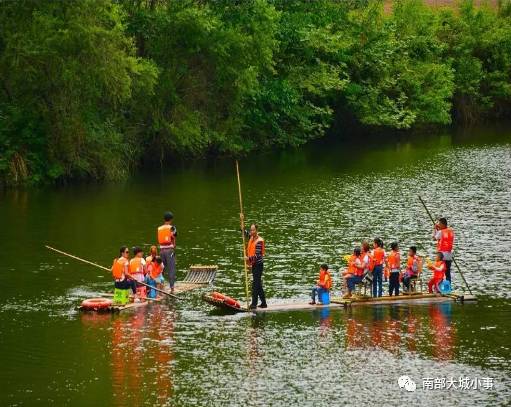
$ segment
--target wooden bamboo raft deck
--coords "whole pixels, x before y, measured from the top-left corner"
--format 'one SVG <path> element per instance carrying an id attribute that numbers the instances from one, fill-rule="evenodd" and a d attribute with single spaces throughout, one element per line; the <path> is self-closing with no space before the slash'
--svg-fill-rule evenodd
<path id="1" fill-rule="evenodd" d="M 176 282 L 174 289 L 174 294 L 178 294 L 207 286 L 213 284 L 219 267 L 215 265 L 192 265 L 189 270 L 183 281 Z M 126 310 L 138 308 L 147 306 L 150 302 L 160 302 L 166 298 L 168 298 L 160 293 L 158 298 L 154 299 L 149 298 L 143 301 L 130 303 L 123 305 L 116 305 L 114 304 L 110 307 L 96 310 L 84 309 L 80 306 L 78 310 L 86 312 L 120 312 Z M 101 294 L 102 297 L 109 298 L 113 298 L 114 293 L 110 292 Z M 170 293 L 170 289 L 166 286 L 165 292 Z"/>
<path id="2" fill-rule="evenodd" d="M 216 299 L 207 294 L 202 297 L 204 301 L 220 309 L 231 312 L 240 313 L 238 312 L 253 313 L 278 312 L 286 311 L 305 310 L 311 310 L 325 308 L 344 308 L 361 305 L 380 305 L 403 304 L 423 304 L 449 302 L 472 302 L 477 301 L 476 296 L 457 294 L 441 295 L 416 293 L 418 294 L 394 296 L 392 297 L 386 296 L 377 298 L 367 297 L 354 297 L 347 299 L 336 297 L 331 297 L 331 303 L 327 305 L 319 304 L 312 305 L 307 302 L 289 302 L 273 304 L 268 304 L 268 308 L 259 308 L 252 310 L 248 310 L 244 307 L 238 308 L 225 303 L 221 300 Z"/>

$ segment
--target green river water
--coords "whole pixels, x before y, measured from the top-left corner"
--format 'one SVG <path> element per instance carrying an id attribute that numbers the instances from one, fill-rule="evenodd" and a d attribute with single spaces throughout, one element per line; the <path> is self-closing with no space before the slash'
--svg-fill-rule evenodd
<path id="1" fill-rule="evenodd" d="M 84 299 L 112 289 L 109 273 L 45 250 L 46 243 L 109 267 L 120 246 L 152 244 L 164 210 L 173 210 L 179 234 L 177 255 L 178 277 L 182 278 L 190 264 L 218 264 L 216 289 L 242 300 L 244 295 L 236 182 L 233 161 L 200 162 L 157 174 L 142 174 L 123 184 L 87 185 L 0 192 L 0 361 L 0 406 L 103 406 L 176 405 L 199 406 L 373 405 L 490 406 L 511 405 L 511 265 L 511 128 L 377 140 L 360 140 L 357 145 L 323 140 L 301 150 L 264 154 L 240 161 L 247 221 L 257 221 L 267 244 L 264 282 L 269 302 L 306 300 L 322 261 L 336 267 L 357 242 L 379 236 L 387 244 L 398 239 L 403 249 L 415 243 L 422 254 L 433 253 L 430 222 L 416 195 L 421 194 L 436 216 L 445 215 L 457 232 L 456 256 L 479 300 L 478 304 L 402 305 L 330 310 L 281 312 L 254 316 L 246 314 L 222 315 L 199 299 L 205 290 L 185 293 L 180 303 L 170 301 L 115 315 L 79 314 L 74 308 Z M 416 382 L 416 391 L 409 392 L 397 386 L 400 375 L 407 375 Z M 462 280 L 455 270 L 454 285 L 460 291 Z M 428 389 L 433 380 L 438 389 Z"/>

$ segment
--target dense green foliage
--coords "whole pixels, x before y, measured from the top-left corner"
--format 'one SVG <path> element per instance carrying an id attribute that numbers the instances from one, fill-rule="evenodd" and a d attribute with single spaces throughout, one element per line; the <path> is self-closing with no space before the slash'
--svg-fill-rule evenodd
<path id="1" fill-rule="evenodd" d="M 85 0 L 78 2 L 62 0 L 23 0 L 0 3 L 0 182 L 9 183 L 75 179 L 119 179 L 140 163 L 153 166 L 178 155 L 237 154 L 271 146 L 298 145 L 326 133 L 335 116 L 342 126 L 343 117 L 367 126 L 403 129 L 434 124 L 469 123 L 511 114 L 511 7 L 508 2 L 497 9 L 474 7 L 469 1 L 453 9 L 432 9 L 418 0 L 395 1 L 391 12 L 386 12 L 380 1 L 292 0 Z"/>

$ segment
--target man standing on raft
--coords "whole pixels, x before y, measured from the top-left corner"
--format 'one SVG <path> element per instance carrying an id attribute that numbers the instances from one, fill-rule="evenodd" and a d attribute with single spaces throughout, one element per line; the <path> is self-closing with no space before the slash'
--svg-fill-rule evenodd
<path id="1" fill-rule="evenodd" d="M 437 252 L 442 253 L 445 266 L 445 278 L 451 283 L 451 268 L 453 257 L 452 253 L 453 249 L 454 241 L 454 233 L 453 229 L 447 226 L 447 222 L 446 218 L 440 218 L 436 224 L 435 222 L 433 233 L 433 240 L 437 240 Z"/>
<path id="2" fill-rule="evenodd" d="M 157 233 L 158 241 L 160 248 L 160 255 L 162 259 L 164 268 L 164 273 L 166 273 L 168 277 L 171 293 L 174 293 L 174 287 L 176 279 L 175 247 L 177 232 L 176 228 L 173 224 L 173 214 L 167 211 L 164 215 L 164 224 L 158 227 Z"/>
<path id="3" fill-rule="evenodd" d="M 247 247 L 247 257 L 245 259 L 251 267 L 253 280 L 252 285 L 252 301 L 249 309 L 256 309 L 258 298 L 261 300 L 260 308 L 267 308 L 264 290 L 262 284 L 263 265 L 265 252 L 265 243 L 263 238 L 258 235 L 258 228 L 256 224 L 251 224 L 249 233 L 250 237 Z"/>

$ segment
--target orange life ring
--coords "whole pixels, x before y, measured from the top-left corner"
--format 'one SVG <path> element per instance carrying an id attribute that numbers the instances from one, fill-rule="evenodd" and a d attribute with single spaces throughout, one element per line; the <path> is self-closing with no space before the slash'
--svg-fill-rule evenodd
<path id="1" fill-rule="evenodd" d="M 81 304 L 81 308 L 87 310 L 95 310 L 104 309 L 108 308 L 112 306 L 112 300 L 104 298 L 91 298 L 93 299 L 88 299 L 84 300 Z"/>
<path id="2" fill-rule="evenodd" d="M 240 308 L 241 308 L 241 306 L 239 302 L 230 297 L 226 296 L 225 295 L 224 302 L 224 303 L 233 307 Z"/>
<path id="3" fill-rule="evenodd" d="M 238 308 L 242 308 L 239 302 L 228 296 L 220 293 L 218 292 L 213 292 L 209 295 L 214 299 L 220 301 L 232 307 Z"/>
<path id="4" fill-rule="evenodd" d="M 211 297 L 217 300 L 219 300 L 223 301 L 226 297 L 226 296 L 218 292 L 212 292 L 211 295 Z"/>

